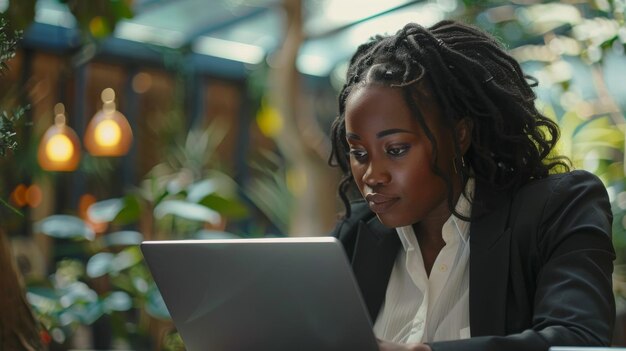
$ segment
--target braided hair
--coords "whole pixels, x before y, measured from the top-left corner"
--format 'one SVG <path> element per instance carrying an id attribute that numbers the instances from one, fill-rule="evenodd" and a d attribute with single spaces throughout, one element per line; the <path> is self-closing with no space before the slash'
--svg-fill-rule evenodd
<path id="1" fill-rule="evenodd" d="M 407 105 L 423 129 L 433 148 L 433 159 L 437 158 L 437 145 L 420 112 L 415 98 L 424 85 L 430 90 L 440 107 L 443 125 L 452 130 L 457 120 L 469 118 L 473 127 L 470 147 L 465 155 L 466 167 L 461 167 L 460 174 L 467 180 L 471 169 L 473 177 L 500 190 L 508 190 L 518 188 L 532 179 L 545 178 L 553 170 L 569 171 L 569 159 L 551 154 L 559 137 L 559 126 L 537 110 L 534 103 L 536 96 L 532 89 L 538 83 L 535 79 L 524 74 L 518 62 L 505 52 L 501 44 L 487 33 L 468 25 L 446 19 L 428 28 L 412 23 L 390 36 L 376 36 L 358 48 L 350 61 L 345 83 L 339 95 L 339 113 L 331 127 L 332 150 L 329 161 L 332 166 L 339 166 L 343 174 L 339 187 L 339 194 L 346 207 L 346 216 L 350 215 L 349 201 L 356 190 L 350 167 L 345 125 L 345 111 L 347 98 L 356 87 L 373 83 L 402 88 Z M 448 205 L 452 213 L 458 214 L 454 209 L 451 180 L 433 163 L 431 169 L 444 180 L 448 188 Z M 459 143 L 454 139 L 456 153 L 460 155 Z"/>

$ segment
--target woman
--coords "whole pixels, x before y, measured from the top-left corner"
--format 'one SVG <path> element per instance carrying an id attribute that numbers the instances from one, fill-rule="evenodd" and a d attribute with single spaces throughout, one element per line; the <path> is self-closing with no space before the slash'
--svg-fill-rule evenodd
<path id="1" fill-rule="evenodd" d="M 429 28 L 410 23 L 393 36 L 378 36 L 359 47 L 351 60 L 345 84 L 339 98 L 339 115 L 332 126 L 333 149 L 331 160 L 345 173 L 339 192 L 347 211 L 334 233 L 344 245 L 371 316 L 381 350 L 545 350 L 554 345 L 610 345 L 615 312 L 611 281 L 614 253 L 610 237 L 612 217 L 606 190 L 596 176 L 584 171 L 571 171 L 565 158 L 552 155 L 559 133 L 558 126 L 535 109 L 535 97 L 518 63 L 504 51 L 498 42 L 477 28 L 445 20 Z"/>

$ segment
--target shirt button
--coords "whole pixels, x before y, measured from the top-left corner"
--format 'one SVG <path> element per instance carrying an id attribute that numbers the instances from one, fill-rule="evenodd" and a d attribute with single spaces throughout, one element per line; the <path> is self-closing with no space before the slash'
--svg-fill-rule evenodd
<path id="1" fill-rule="evenodd" d="M 439 270 L 442 272 L 446 272 L 448 270 L 448 266 L 446 264 L 442 264 L 439 266 Z"/>

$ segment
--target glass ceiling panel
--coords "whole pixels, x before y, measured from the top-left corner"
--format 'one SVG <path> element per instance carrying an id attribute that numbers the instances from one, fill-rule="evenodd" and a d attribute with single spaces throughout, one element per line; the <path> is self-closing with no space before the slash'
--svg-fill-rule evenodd
<path id="1" fill-rule="evenodd" d="M 383 1 L 363 0 L 309 0 L 307 8 L 308 12 L 307 17 L 309 18 L 305 25 L 305 31 L 308 37 L 317 37 L 351 24 L 409 4 L 422 1 L 420 0 L 387 0 Z"/>
<path id="2" fill-rule="evenodd" d="M 358 45 L 376 33 L 396 31 L 396 27 L 400 20 L 434 21 L 441 17 L 436 5 L 417 4 L 416 0 L 365 1 L 361 0 L 310 0 L 306 3 L 309 20 L 305 24 L 305 31 L 309 39 L 302 48 L 297 67 L 304 73 L 319 76 L 327 76 L 340 60 L 345 60 Z M 244 21 L 239 21 L 220 30 L 213 31 L 196 39 L 193 46 L 194 52 L 248 63 L 258 63 L 266 53 L 276 48 L 282 35 L 282 12 L 276 7 L 266 11 L 261 15 L 252 16 Z M 346 27 L 352 23 L 363 21 L 365 19 L 370 19 L 351 27 Z M 345 28 L 338 32 L 337 28 Z M 428 6 L 433 7 L 429 11 Z M 381 13 L 385 13 L 377 17 Z"/>
<path id="3" fill-rule="evenodd" d="M 435 3 L 423 3 L 413 4 L 354 25 L 331 35 L 309 40 L 301 48 L 298 63 L 298 69 L 305 74 L 320 76 L 328 76 L 338 64 L 348 59 L 355 51 L 358 46 L 377 34 L 391 34 L 397 32 L 405 23 L 415 22 L 425 26 L 429 26 L 445 18 L 448 11 L 452 11 L 456 7 L 444 7 Z"/>
<path id="4" fill-rule="evenodd" d="M 198 37 L 194 42 L 192 48 L 194 52 L 253 64 L 260 62 L 267 53 L 273 51 L 279 45 L 279 41 L 282 34 L 283 19 L 281 11 L 269 9 L 257 14 L 237 23 Z"/>
<path id="5" fill-rule="evenodd" d="M 189 43 L 198 35 L 229 24 L 241 17 L 245 17 L 260 9 L 258 6 L 251 6 L 244 3 L 239 4 L 232 1 L 208 0 L 178 0 L 158 3 L 147 7 L 145 11 L 136 14 L 134 18 L 119 22 L 115 32 L 115 36 L 122 39 L 148 43 L 173 48 L 179 48 Z"/>
<path id="6" fill-rule="evenodd" d="M 38 0 L 35 6 L 35 22 L 66 28 L 75 28 L 76 24 L 76 21 L 73 15 L 68 9 L 66 4 L 61 3 L 57 0 Z"/>

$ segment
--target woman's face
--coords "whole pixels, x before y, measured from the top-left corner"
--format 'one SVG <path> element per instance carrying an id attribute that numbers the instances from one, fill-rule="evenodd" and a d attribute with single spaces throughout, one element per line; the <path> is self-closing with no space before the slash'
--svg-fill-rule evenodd
<path id="1" fill-rule="evenodd" d="M 366 85 L 353 91 L 347 99 L 345 113 L 346 136 L 350 151 L 350 165 L 353 177 L 361 193 L 382 223 L 389 227 L 399 227 L 413 224 L 431 219 L 437 221 L 446 220 L 450 214 L 447 201 L 448 190 L 443 179 L 432 172 L 433 159 L 432 154 L 433 147 L 416 118 L 412 116 L 400 88 L 392 88 L 379 85 Z M 458 179 L 454 176 L 453 165 L 454 148 L 451 132 L 439 123 L 440 110 L 432 98 L 425 98 L 418 103 L 424 119 L 438 145 L 438 168 L 452 179 Z"/>

